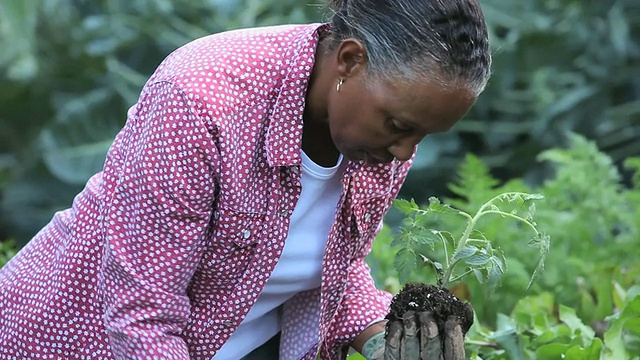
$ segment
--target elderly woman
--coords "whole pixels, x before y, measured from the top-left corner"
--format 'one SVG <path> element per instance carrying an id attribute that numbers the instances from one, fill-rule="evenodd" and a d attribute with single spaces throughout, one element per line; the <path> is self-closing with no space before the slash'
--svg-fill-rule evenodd
<path id="1" fill-rule="evenodd" d="M 195 40 L 169 55 L 150 78 L 109 151 L 103 170 L 91 178 L 68 210 L 59 212 L 0 272 L 0 353 L 3 359 L 287 359 L 343 359 L 349 347 L 379 349 L 391 295 L 375 289 L 365 259 L 386 212 L 409 170 L 417 144 L 427 135 L 448 130 L 469 110 L 489 78 L 490 58 L 485 22 L 477 0 L 345 0 L 332 2 L 333 15 L 327 24 L 290 25 L 229 31 Z"/>

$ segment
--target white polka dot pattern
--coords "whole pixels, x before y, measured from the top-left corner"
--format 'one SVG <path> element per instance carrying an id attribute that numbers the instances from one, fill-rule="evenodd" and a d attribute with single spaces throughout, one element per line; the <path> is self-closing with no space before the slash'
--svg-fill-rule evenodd
<path id="1" fill-rule="evenodd" d="M 320 23 L 242 30 L 209 36 L 192 42 L 169 55 L 146 84 L 136 105 L 130 109 L 126 125 L 113 142 L 102 172 L 91 178 L 70 209 L 57 213 L 51 221 L 0 273 L 0 357 L 10 359 L 210 359 L 242 321 L 258 296 L 281 254 L 292 210 L 300 194 L 300 150 L 305 94 L 314 59 Z M 411 162 L 384 165 L 349 164 L 343 176 L 343 191 L 325 253 L 321 289 L 297 294 L 284 307 L 281 359 L 313 359 L 319 351 L 323 359 L 345 358 L 344 347 L 371 322 L 386 315 L 390 296 L 375 289 L 364 260 L 383 216 L 403 182 Z"/>

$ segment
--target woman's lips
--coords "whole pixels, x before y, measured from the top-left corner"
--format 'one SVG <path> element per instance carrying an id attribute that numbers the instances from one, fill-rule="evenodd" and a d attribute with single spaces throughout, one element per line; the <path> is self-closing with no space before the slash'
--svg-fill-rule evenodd
<path id="1" fill-rule="evenodd" d="M 375 155 L 369 152 L 365 152 L 365 158 L 364 160 L 368 163 L 374 164 L 383 163 L 389 163 L 393 161 L 393 158 L 383 157 Z"/>

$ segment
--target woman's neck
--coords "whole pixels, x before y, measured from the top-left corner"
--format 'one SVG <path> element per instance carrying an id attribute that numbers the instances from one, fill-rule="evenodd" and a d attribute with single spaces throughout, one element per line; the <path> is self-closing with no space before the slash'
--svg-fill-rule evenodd
<path id="1" fill-rule="evenodd" d="M 306 103 L 303 118 L 303 125 L 302 148 L 305 152 L 313 161 L 322 166 L 331 166 L 335 165 L 338 159 L 339 153 L 333 142 L 329 128 L 327 106 L 327 95 L 332 88 L 333 84 L 331 75 L 327 73 L 327 66 L 329 62 L 330 53 L 326 50 L 324 42 L 321 38 L 318 42 L 316 50 L 314 67 L 310 78 L 306 96 Z"/>

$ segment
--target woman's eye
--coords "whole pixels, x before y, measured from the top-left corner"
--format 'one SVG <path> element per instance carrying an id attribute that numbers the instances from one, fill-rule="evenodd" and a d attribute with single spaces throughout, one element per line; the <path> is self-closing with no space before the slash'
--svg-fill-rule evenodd
<path id="1" fill-rule="evenodd" d="M 394 131 L 395 132 L 409 132 L 412 130 L 397 120 L 392 118 L 391 118 L 388 120 L 390 125 Z"/>

